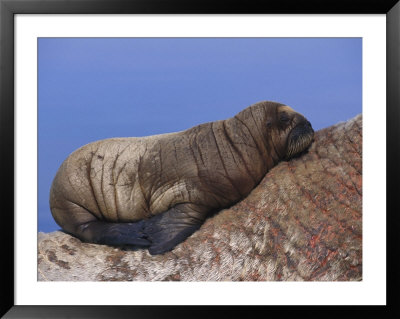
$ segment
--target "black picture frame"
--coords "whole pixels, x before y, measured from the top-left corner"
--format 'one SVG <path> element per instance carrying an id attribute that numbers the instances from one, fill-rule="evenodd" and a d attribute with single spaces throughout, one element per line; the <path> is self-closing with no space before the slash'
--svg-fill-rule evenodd
<path id="1" fill-rule="evenodd" d="M 1 45 L 0 52 L 0 169 L 2 186 L 1 203 L 2 208 L 0 237 L 3 244 L 1 268 L 1 305 L 0 314 L 6 318 L 126 318 L 134 317 L 143 318 L 178 316 L 203 317 L 212 315 L 227 316 L 231 311 L 234 316 L 248 316 L 250 311 L 258 310 L 269 316 L 302 315 L 310 316 L 318 312 L 335 316 L 351 317 L 363 315 L 370 315 L 382 318 L 399 316 L 398 297 L 399 277 L 396 273 L 395 258 L 398 240 L 395 236 L 396 218 L 400 209 L 396 199 L 399 176 L 397 167 L 400 162 L 398 136 L 400 136 L 400 66 L 399 62 L 400 52 L 400 3 L 396 0 L 387 1 L 381 0 L 319 0 L 242 1 L 238 2 L 225 1 L 138 0 L 20 0 L 0 0 Z M 317 307 L 302 306 L 282 307 L 255 306 L 251 307 L 215 307 L 128 306 L 16 306 L 14 302 L 14 202 L 14 119 L 14 14 L 45 14 L 55 14 L 143 14 L 147 13 L 158 14 L 277 14 L 281 13 L 288 14 L 386 14 L 387 28 L 387 99 L 386 103 L 387 119 L 386 159 L 387 169 L 387 279 L 387 305 L 374 307 L 366 306 L 349 307 L 343 306 Z"/>

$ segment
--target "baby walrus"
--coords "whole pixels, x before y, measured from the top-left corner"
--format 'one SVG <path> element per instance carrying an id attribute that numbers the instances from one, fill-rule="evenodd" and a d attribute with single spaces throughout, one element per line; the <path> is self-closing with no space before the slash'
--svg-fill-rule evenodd
<path id="1" fill-rule="evenodd" d="M 86 242 L 116 246 L 127 246 L 146 247 L 151 254 L 162 254 L 172 249 L 198 229 L 211 213 L 234 204 L 248 195 L 270 169 L 282 160 L 286 160 L 306 150 L 313 140 L 314 131 L 306 118 L 289 107 L 279 103 L 264 101 L 250 106 L 231 118 L 199 125 L 184 131 L 145 137 L 113 138 L 97 141 L 86 145 L 73 152 L 62 164 L 53 181 L 50 192 L 50 206 L 55 221 L 67 232 Z"/>

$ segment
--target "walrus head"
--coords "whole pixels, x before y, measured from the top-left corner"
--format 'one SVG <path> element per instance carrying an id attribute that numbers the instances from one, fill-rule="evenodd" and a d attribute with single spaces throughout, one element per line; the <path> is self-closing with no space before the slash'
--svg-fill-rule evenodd
<path id="1" fill-rule="evenodd" d="M 314 135 L 314 131 L 312 127 L 310 122 L 301 114 L 295 111 L 291 108 L 285 105 L 279 105 L 277 108 L 276 118 L 279 134 L 282 140 L 287 142 L 281 144 L 284 145 L 284 159 L 289 159 L 299 154 L 308 148 L 311 144 L 313 140 Z"/>
<path id="2" fill-rule="evenodd" d="M 310 123 L 305 117 L 288 106 L 283 104 L 271 101 L 261 101 L 250 106 L 239 113 L 234 117 L 242 123 L 246 123 L 247 128 L 254 131 L 253 138 L 257 136 L 257 132 L 261 133 L 263 140 L 265 148 L 271 159 L 273 158 L 274 165 L 281 160 L 286 160 L 298 155 L 307 149 L 312 143 L 314 135 L 314 131 Z"/>

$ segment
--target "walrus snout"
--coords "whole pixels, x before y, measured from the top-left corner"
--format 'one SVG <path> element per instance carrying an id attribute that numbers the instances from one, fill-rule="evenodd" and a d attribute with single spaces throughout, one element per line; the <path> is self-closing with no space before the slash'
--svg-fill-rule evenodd
<path id="1" fill-rule="evenodd" d="M 286 159 L 292 158 L 294 156 L 302 152 L 308 148 L 311 144 L 313 140 L 314 135 L 314 131 L 310 122 L 307 119 L 303 119 L 293 128 L 288 137 L 287 149 L 286 154 Z"/>

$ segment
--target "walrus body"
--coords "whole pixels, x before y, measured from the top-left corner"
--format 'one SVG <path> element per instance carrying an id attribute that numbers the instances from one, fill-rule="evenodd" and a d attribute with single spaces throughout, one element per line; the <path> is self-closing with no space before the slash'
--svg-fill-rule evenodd
<path id="1" fill-rule="evenodd" d="M 200 227 L 210 213 L 233 204 L 247 196 L 269 170 L 279 162 L 303 151 L 310 145 L 314 133 L 310 124 L 304 117 L 287 106 L 272 102 L 260 102 L 249 107 L 230 119 L 203 124 L 181 132 L 138 138 L 113 138 L 90 143 L 73 152 L 60 167 L 54 179 L 50 193 L 50 207 L 56 222 L 66 231 L 87 242 L 121 246 L 129 245 L 149 248 L 150 254 L 159 254 L 170 250 Z"/>

